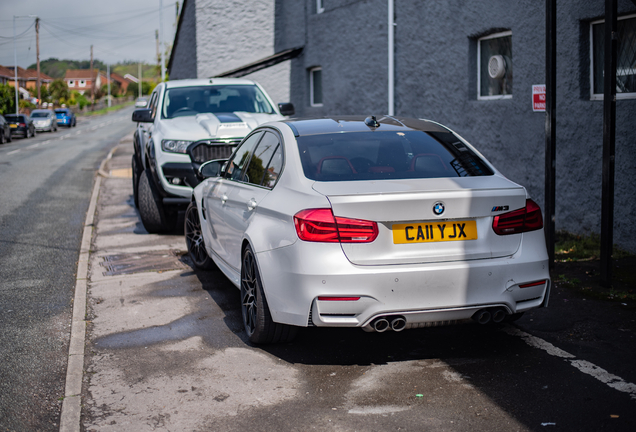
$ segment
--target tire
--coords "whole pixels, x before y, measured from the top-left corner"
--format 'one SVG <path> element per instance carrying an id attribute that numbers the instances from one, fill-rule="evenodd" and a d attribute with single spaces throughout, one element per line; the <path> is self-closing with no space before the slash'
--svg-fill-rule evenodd
<path id="1" fill-rule="evenodd" d="M 170 232 L 174 230 L 175 226 L 175 218 L 166 215 L 158 193 L 156 192 L 152 183 L 151 175 L 146 169 L 140 176 L 138 185 L 139 211 L 140 217 L 145 229 L 150 233 Z"/>
<path id="2" fill-rule="evenodd" d="M 136 156 L 133 153 L 131 165 L 132 169 L 133 196 L 134 202 L 134 206 L 139 209 L 139 196 L 138 189 L 140 176 L 142 172 L 138 164 Z"/>
<path id="3" fill-rule="evenodd" d="M 294 326 L 276 323 L 272 319 L 262 286 L 260 275 L 254 254 L 250 246 L 248 245 L 244 248 L 242 256 L 241 279 L 241 310 L 244 327 L 250 342 L 257 344 L 279 343 L 291 341 L 296 336 L 298 328 Z"/>
<path id="4" fill-rule="evenodd" d="M 8 137 L 7 138 L 7 142 L 10 142 L 8 143 L 12 142 L 12 134 L 10 130 Z"/>
<path id="5" fill-rule="evenodd" d="M 5 143 L 5 134 L 3 129 L 0 134 L 0 145 Z"/>
<path id="6" fill-rule="evenodd" d="M 196 204 L 192 201 L 189 205 L 186 211 L 184 229 L 186 243 L 189 255 L 196 267 L 202 270 L 210 270 L 216 266 L 208 254 L 205 247 L 204 240 L 201 230 L 201 224 Z"/>

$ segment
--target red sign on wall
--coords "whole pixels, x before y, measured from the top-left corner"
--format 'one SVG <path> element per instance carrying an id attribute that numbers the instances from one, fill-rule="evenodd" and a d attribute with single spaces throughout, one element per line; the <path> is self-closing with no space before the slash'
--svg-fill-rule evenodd
<path id="1" fill-rule="evenodd" d="M 545 112 L 546 106 L 546 85 L 532 85 L 533 105 L 533 112 Z"/>

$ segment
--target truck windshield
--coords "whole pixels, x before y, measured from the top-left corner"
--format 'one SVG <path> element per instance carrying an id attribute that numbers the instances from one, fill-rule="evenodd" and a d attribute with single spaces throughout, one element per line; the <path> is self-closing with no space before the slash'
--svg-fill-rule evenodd
<path id="1" fill-rule="evenodd" d="M 203 113 L 220 113 L 243 112 L 275 114 L 273 108 L 259 88 L 253 85 L 216 85 L 214 86 L 202 86 L 184 87 L 168 89 L 165 93 L 162 111 L 162 118 L 172 118 L 186 116 L 193 116 Z"/>

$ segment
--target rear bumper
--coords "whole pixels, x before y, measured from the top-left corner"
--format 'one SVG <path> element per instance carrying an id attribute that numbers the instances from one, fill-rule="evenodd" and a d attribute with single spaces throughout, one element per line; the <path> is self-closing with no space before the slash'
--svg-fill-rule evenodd
<path id="1" fill-rule="evenodd" d="M 407 328 L 468 319 L 480 308 L 501 307 L 511 314 L 542 306 L 549 291 L 550 279 L 543 230 L 523 234 L 522 246 L 513 256 L 501 258 L 426 264 L 368 266 L 353 265 L 346 258 L 338 244 L 310 243 L 299 241 L 288 247 L 257 253 L 257 258 L 268 303 L 274 321 L 299 326 L 312 325 L 330 327 L 365 327 L 378 316 L 401 315 L 406 319 Z M 318 300 L 322 297 L 336 296 L 359 297 L 356 301 Z M 543 284 L 526 288 L 518 285 L 545 280 Z"/>

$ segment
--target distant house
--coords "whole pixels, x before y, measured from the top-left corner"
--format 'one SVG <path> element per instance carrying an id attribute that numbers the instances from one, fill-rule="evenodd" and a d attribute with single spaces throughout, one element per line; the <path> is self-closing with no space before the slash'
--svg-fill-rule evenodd
<path id="1" fill-rule="evenodd" d="M 94 82 L 94 89 L 96 90 L 100 88 L 102 84 L 107 82 L 107 76 L 96 68 L 92 72 L 88 69 L 72 70 L 70 69 L 66 71 L 64 79 L 69 89 L 76 91 L 83 95 L 85 93 L 90 94 Z"/>
<path id="2" fill-rule="evenodd" d="M 37 70 L 33 69 L 23 69 L 18 66 L 18 72 L 19 76 L 24 76 L 26 83 L 26 89 L 30 91 L 33 94 L 37 95 Z M 40 71 L 40 81 L 42 86 L 48 87 L 54 79 L 46 74 Z"/>
<path id="3" fill-rule="evenodd" d="M 14 72 L 10 69 L 6 67 L 2 66 L 0 66 L 0 84 L 8 84 L 10 80 L 14 79 Z"/>
<path id="4" fill-rule="evenodd" d="M 127 90 L 129 84 L 134 81 L 127 79 L 127 78 L 115 73 L 111 73 L 110 75 L 111 79 L 119 84 L 120 92 L 118 93 L 122 94 L 125 94 Z"/>
<path id="5" fill-rule="evenodd" d="M 33 96 L 37 96 L 37 71 L 32 69 L 24 69 L 18 66 L 17 71 L 18 85 L 21 98 L 27 98 Z M 15 70 L 13 66 L 5 67 L 0 65 L 0 83 L 15 86 Z M 43 87 L 47 87 L 55 79 L 41 72 L 40 75 L 40 82 Z"/>

